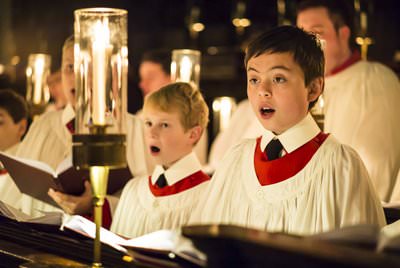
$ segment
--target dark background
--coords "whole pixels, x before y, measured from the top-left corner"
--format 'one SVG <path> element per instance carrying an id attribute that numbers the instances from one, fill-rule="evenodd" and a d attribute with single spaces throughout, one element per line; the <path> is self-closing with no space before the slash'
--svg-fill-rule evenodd
<path id="1" fill-rule="evenodd" d="M 216 96 L 230 95 L 240 100 L 246 97 L 246 83 L 242 60 L 242 50 L 248 39 L 267 29 L 277 25 L 284 19 L 289 22 L 295 23 L 295 14 L 296 0 L 285 0 L 286 10 L 283 18 L 278 16 L 277 7 L 277 0 L 247 0 L 246 16 L 253 22 L 241 35 L 237 33 L 231 22 L 237 1 L 219 0 L 200 1 L 166 0 L 112 0 L 104 1 L 96 0 L 0 0 L 0 64 L 10 65 L 11 78 L 7 78 L 12 87 L 24 94 L 25 88 L 25 70 L 27 57 L 31 53 L 47 53 L 52 55 L 52 71 L 58 69 L 60 65 L 62 44 L 66 37 L 73 33 L 73 11 L 79 8 L 102 6 L 128 9 L 128 34 L 130 67 L 128 92 L 129 98 L 129 111 L 134 112 L 142 106 L 142 97 L 137 85 L 138 81 L 137 68 L 142 53 L 146 50 L 154 48 L 194 48 L 202 51 L 201 87 L 209 105 Z M 380 61 L 388 65 L 399 73 L 399 60 L 394 60 L 395 51 L 400 52 L 400 38 L 398 29 L 400 25 L 400 3 L 396 0 L 360 0 L 361 9 L 368 12 L 368 35 L 374 39 L 374 43 L 369 50 L 369 59 Z M 191 8 L 195 6 L 199 7 L 201 11 L 199 19 L 205 26 L 205 30 L 199 33 L 198 38 L 191 38 L 187 27 L 187 23 Z"/>

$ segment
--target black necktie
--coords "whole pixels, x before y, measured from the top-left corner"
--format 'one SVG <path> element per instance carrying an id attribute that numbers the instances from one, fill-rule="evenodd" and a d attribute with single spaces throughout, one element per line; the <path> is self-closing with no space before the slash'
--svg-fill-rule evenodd
<path id="1" fill-rule="evenodd" d="M 164 175 L 165 174 L 161 174 L 158 178 L 155 183 L 159 188 L 162 188 L 168 185 L 167 181 Z"/>
<path id="2" fill-rule="evenodd" d="M 268 144 L 266 148 L 266 152 L 268 160 L 271 161 L 275 159 L 279 158 L 280 154 L 281 150 L 282 152 L 283 147 L 279 139 L 272 139 Z"/>

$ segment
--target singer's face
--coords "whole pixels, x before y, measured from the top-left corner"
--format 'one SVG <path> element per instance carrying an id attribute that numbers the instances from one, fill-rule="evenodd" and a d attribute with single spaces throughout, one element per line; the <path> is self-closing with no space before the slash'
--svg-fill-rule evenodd
<path id="1" fill-rule="evenodd" d="M 164 112 L 154 108 L 150 108 L 146 107 L 144 110 L 145 136 L 146 143 L 150 154 L 158 165 L 163 165 L 165 169 L 169 167 L 174 163 L 192 151 L 193 144 L 193 140 L 191 137 L 191 131 L 186 131 L 182 125 L 180 118 L 180 114 L 177 112 Z"/>
<path id="2" fill-rule="evenodd" d="M 158 90 L 162 87 L 170 83 L 171 82 L 170 77 L 162 68 L 161 64 L 149 61 L 145 61 L 140 64 L 139 71 L 140 81 L 139 86 L 142 91 L 144 97 L 148 94 Z"/>
<path id="3" fill-rule="evenodd" d="M 74 65 L 74 50 L 73 46 L 72 46 L 65 48 L 62 59 L 61 75 L 62 85 L 65 95 L 66 96 L 69 103 L 73 106 L 75 105 L 75 92 L 76 94 L 75 86 Z"/>
<path id="4" fill-rule="evenodd" d="M 23 119 L 18 122 L 14 122 L 14 121 L 10 114 L 4 109 L 0 107 L 0 151 L 4 151 L 10 148 L 14 145 L 18 143 L 26 130 L 26 123 L 27 125 L 26 119 Z"/>

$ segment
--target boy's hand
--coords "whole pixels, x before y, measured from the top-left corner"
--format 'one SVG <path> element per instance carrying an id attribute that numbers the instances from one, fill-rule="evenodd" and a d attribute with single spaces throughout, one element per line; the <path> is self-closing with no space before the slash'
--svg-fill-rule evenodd
<path id="1" fill-rule="evenodd" d="M 84 184 L 85 190 L 83 194 L 79 196 L 70 195 L 59 192 L 54 190 L 50 188 L 48 194 L 65 212 L 72 215 L 77 214 L 82 215 L 91 214 L 92 210 L 92 192 L 90 182 L 85 180 Z"/>

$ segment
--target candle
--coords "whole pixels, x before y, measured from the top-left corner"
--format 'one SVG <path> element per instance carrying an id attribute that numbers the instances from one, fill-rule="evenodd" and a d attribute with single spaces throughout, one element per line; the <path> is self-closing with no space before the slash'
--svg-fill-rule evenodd
<path id="1" fill-rule="evenodd" d="M 181 61 L 180 68 L 180 81 L 189 83 L 191 80 L 192 67 L 192 63 L 189 57 L 187 56 L 183 56 Z"/>
<path id="2" fill-rule="evenodd" d="M 216 135 L 218 132 L 223 131 L 228 128 L 234 109 L 236 108 L 236 104 L 235 100 L 231 97 L 218 97 L 213 101 L 212 105 L 214 120 L 214 134 Z"/>
<path id="3" fill-rule="evenodd" d="M 106 107 L 106 51 L 109 44 L 109 33 L 108 24 L 106 20 L 104 20 L 103 23 L 101 21 L 97 21 L 94 27 L 94 38 L 92 50 L 93 61 L 92 65 L 93 67 L 93 71 L 92 108 L 92 117 L 94 125 L 105 125 L 106 121 L 105 115 Z"/>
<path id="4" fill-rule="evenodd" d="M 364 34 L 365 35 L 367 31 L 367 14 L 365 12 L 361 12 L 360 19 L 361 28 L 362 34 Z"/>
<path id="5" fill-rule="evenodd" d="M 230 120 L 233 108 L 233 104 L 231 99 L 226 97 L 222 97 L 224 98 L 221 98 L 220 107 L 220 131 L 222 131 L 226 129 L 228 127 Z"/>
<path id="6" fill-rule="evenodd" d="M 44 70 L 44 64 L 45 66 L 44 58 L 42 57 L 37 57 L 34 64 L 34 78 L 35 76 L 33 95 L 33 103 L 36 104 L 40 104 L 42 100 L 41 95 L 42 97 L 42 85 Z"/>

